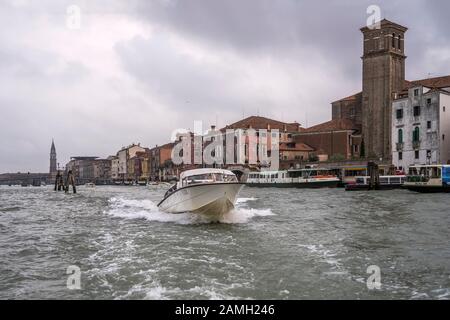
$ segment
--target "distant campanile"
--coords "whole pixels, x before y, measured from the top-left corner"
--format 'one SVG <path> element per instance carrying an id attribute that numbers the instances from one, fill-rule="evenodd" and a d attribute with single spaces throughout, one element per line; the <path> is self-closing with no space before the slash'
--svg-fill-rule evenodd
<path id="1" fill-rule="evenodd" d="M 52 140 L 50 155 L 50 174 L 52 175 L 56 175 L 57 171 L 57 157 L 55 145 L 53 139 Z"/>

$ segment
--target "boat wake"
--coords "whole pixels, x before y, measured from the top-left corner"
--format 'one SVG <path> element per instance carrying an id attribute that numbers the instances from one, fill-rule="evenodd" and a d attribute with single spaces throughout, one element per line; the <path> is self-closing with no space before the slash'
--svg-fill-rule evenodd
<path id="1" fill-rule="evenodd" d="M 182 224 L 197 224 L 212 223 L 216 222 L 228 224 L 243 224 L 254 218 L 274 215 L 270 209 L 257 209 L 248 207 L 248 202 L 256 201 L 256 198 L 238 198 L 235 209 L 225 214 L 218 219 L 213 219 L 207 216 L 188 212 L 179 214 L 171 214 L 160 211 L 156 204 L 150 200 L 127 199 L 120 197 L 113 197 L 108 200 L 108 209 L 103 212 L 114 217 L 126 219 L 145 219 L 149 221 Z"/>

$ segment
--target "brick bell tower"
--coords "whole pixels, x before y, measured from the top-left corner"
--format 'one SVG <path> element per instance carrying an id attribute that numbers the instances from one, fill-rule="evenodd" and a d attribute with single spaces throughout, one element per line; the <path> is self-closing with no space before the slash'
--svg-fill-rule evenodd
<path id="1" fill-rule="evenodd" d="M 57 159 L 56 150 L 53 139 L 52 138 L 52 143 L 50 153 L 50 168 L 49 172 L 51 177 L 53 178 L 56 177 L 57 171 Z"/>
<path id="2" fill-rule="evenodd" d="M 364 143 L 367 157 L 383 158 L 383 160 L 390 160 L 392 156 L 391 149 L 391 114 L 393 97 L 393 93 L 402 91 L 405 81 L 405 63 L 406 57 L 404 53 L 404 36 L 407 28 L 384 19 L 380 23 L 378 28 L 374 25 L 370 27 L 365 27 L 361 29 L 364 39 L 364 53 L 362 57 L 363 65 L 363 86 L 362 109 L 362 127 Z"/>

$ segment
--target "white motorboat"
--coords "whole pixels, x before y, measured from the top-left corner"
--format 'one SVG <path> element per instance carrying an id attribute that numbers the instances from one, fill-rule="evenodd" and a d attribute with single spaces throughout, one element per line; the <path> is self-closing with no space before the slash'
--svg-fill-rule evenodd
<path id="1" fill-rule="evenodd" d="M 221 169 L 206 168 L 204 169 L 197 169 L 186 171 L 181 173 L 179 181 L 171 188 L 167 192 L 164 198 L 157 206 L 163 211 L 170 213 L 194 212 L 210 216 L 220 216 L 228 212 L 234 208 L 237 196 L 244 184 L 238 182 L 236 175 L 230 171 Z"/>

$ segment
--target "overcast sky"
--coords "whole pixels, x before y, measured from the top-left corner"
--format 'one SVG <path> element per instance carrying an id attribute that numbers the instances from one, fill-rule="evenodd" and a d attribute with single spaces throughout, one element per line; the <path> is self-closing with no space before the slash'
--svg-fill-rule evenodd
<path id="1" fill-rule="evenodd" d="M 288 122 L 298 121 L 304 126 L 311 126 L 331 119 L 331 102 L 361 90 L 361 70 L 362 36 L 359 29 L 366 24 L 368 6 L 375 3 L 382 8 L 382 16 L 409 28 L 406 38 L 407 64 L 407 79 L 411 80 L 450 74 L 450 1 L 381 1 L 341 0 L 329 1 L 275 0 L 162 0 L 128 1 L 0 0 L 0 172 L 48 171 L 51 139 L 55 139 L 59 163 L 64 164 L 74 155 L 92 155 L 103 157 L 116 153 L 118 149 L 133 142 L 149 147 L 167 142 L 175 128 L 193 128 L 193 120 L 202 120 L 206 126 L 216 124 L 221 127 L 250 115 L 260 115 Z M 71 4 L 81 8 L 80 28 L 66 11 Z"/>

